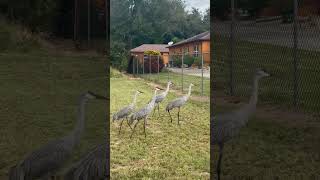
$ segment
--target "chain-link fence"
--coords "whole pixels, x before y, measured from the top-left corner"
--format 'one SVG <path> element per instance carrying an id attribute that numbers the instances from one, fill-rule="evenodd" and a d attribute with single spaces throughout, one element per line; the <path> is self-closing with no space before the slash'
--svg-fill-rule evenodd
<path id="1" fill-rule="evenodd" d="M 131 72 L 134 76 L 143 78 L 150 81 L 164 85 L 169 81 L 172 81 L 174 84 L 173 89 L 180 90 L 184 93 L 188 92 L 188 88 L 191 83 L 195 85 L 192 90 L 192 93 L 196 95 L 206 96 L 210 96 L 210 69 L 209 65 L 210 61 L 210 53 L 194 54 L 190 54 L 186 53 L 184 54 L 156 55 L 145 55 L 142 59 L 137 56 L 132 58 L 132 63 L 129 64 L 129 69 L 132 69 Z"/>
<path id="2" fill-rule="evenodd" d="M 64 15 L 65 16 L 72 20 L 72 24 L 71 22 L 67 24 L 60 30 L 65 37 L 66 35 L 70 36 L 71 32 L 74 38 L 76 47 L 80 49 L 89 49 L 96 50 L 99 52 L 104 52 L 106 47 L 105 46 L 106 29 L 105 12 L 105 1 L 82 0 L 84 1 L 75 0 L 73 6 L 74 14 L 71 19 L 71 13 Z M 73 32 L 70 31 L 72 28 Z"/>
<path id="3" fill-rule="evenodd" d="M 274 76 L 264 80 L 258 85 L 262 86 L 259 93 L 260 102 L 274 103 L 309 112 L 317 112 L 320 108 L 319 73 L 320 65 L 319 61 L 320 55 L 320 14 L 307 14 L 305 9 L 306 5 L 295 0 L 292 0 L 293 8 L 290 4 L 289 12 L 285 13 L 281 12 L 277 15 L 277 8 L 271 6 L 264 8 L 258 13 L 261 15 L 254 18 L 247 16 L 247 12 L 242 9 L 237 0 L 231 0 L 229 9 L 230 15 L 224 22 L 215 17 L 212 25 L 213 31 L 213 63 L 215 78 L 214 88 L 228 96 L 239 96 L 247 97 L 250 95 L 253 72 L 255 68 L 265 68 Z"/>

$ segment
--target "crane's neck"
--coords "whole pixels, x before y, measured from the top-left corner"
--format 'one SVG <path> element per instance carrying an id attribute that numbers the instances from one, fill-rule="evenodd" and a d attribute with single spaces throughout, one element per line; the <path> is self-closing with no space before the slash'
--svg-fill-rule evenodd
<path id="1" fill-rule="evenodd" d="M 258 86 L 259 78 L 257 77 L 255 77 L 253 81 L 253 87 L 251 96 L 249 101 L 249 105 L 253 107 L 255 107 L 257 105 L 258 97 Z"/>
<path id="2" fill-rule="evenodd" d="M 167 87 L 165 91 L 165 95 L 168 94 L 170 88 L 170 84 L 168 82 Z"/>
<path id="3" fill-rule="evenodd" d="M 72 134 L 74 139 L 75 144 L 76 144 L 80 141 L 81 135 L 83 131 L 85 124 L 85 113 L 86 103 L 86 99 L 84 98 L 83 97 L 80 101 L 78 109 L 78 113 L 77 122 L 75 126 Z"/>
<path id="4" fill-rule="evenodd" d="M 254 77 L 252 91 L 252 93 L 248 104 L 244 106 L 238 111 L 239 115 L 238 122 L 240 126 L 243 126 L 248 123 L 249 118 L 255 113 L 256 109 L 256 107 L 258 99 L 258 83 L 259 79 L 258 77 Z"/>
<path id="5" fill-rule="evenodd" d="M 192 86 L 190 84 L 187 96 L 188 99 L 190 97 L 191 93 Z"/>
<path id="6" fill-rule="evenodd" d="M 151 101 L 150 101 L 149 105 L 153 106 L 155 103 L 156 98 L 157 94 L 157 91 L 159 90 L 155 90 L 154 92 L 154 96 L 153 96 Z"/>

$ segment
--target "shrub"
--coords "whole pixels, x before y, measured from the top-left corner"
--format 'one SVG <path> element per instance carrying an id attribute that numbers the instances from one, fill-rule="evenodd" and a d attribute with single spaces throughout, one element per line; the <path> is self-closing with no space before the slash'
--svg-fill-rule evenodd
<path id="1" fill-rule="evenodd" d="M 157 73 L 158 71 L 158 56 L 151 56 L 151 73 Z M 144 71 L 145 73 L 149 73 L 150 71 L 150 62 L 149 57 L 147 57 L 149 58 L 144 61 Z M 160 55 L 159 64 L 159 71 L 160 73 L 163 68 L 164 66 L 163 60 Z"/>
<path id="2" fill-rule="evenodd" d="M 190 55 L 186 55 L 185 57 L 184 55 L 184 64 L 188 65 L 188 67 L 191 67 L 194 62 L 195 58 L 194 57 Z"/>
<path id="3" fill-rule="evenodd" d="M 181 65 L 181 58 L 179 56 L 175 56 L 173 57 L 172 58 L 172 65 L 175 67 L 179 67 L 180 69 Z"/>
<path id="4" fill-rule="evenodd" d="M 194 63 L 193 64 L 199 67 L 200 68 L 201 68 L 202 62 L 201 58 L 199 57 L 194 57 Z"/>

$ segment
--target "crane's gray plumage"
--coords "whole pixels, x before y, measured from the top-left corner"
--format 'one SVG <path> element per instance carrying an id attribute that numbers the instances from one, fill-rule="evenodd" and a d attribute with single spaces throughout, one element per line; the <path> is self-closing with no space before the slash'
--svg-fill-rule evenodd
<path id="1" fill-rule="evenodd" d="M 64 176 L 64 179 L 69 180 L 103 180 L 107 178 L 108 178 L 107 169 L 107 147 L 105 143 L 96 147 L 87 153 L 87 155 L 80 160 L 73 166 L 70 168 Z"/>
<path id="2" fill-rule="evenodd" d="M 240 108 L 234 111 L 227 113 L 219 114 L 213 117 L 211 121 L 213 124 L 213 130 L 210 132 L 214 133 L 211 135 L 213 144 L 218 144 L 220 149 L 218 162 L 217 169 L 218 179 L 220 179 L 221 164 L 223 152 L 224 143 L 230 140 L 235 136 L 239 134 L 241 128 L 245 126 L 250 118 L 255 112 L 258 99 L 258 82 L 261 78 L 269 76 L 264 70 L 257 69 L 254 77 L 252 94 L 248 104 L 247 104 Z"/>
<path id="3" fill-rule="evenodd" d="M 170 112 L 172 109 L 177 108 L 178 108 L 178 125 L 179 123 L 179 117 L 180 109 L 188 100 L 191 94 L 191 90 L 193 85 L 192 82 L 189 86 L 189 89 L 188 94 L 187 94 L 172 101 L 168 103 L 166 107 L 166 111 L 168 112 L 171 119 L 171 123 L 172 122 L 172 118 Z"/>
<path id="4" fill-rule="evenodd" d="M 167 84 L 167 87 L 165 91 L 157 95 L 155 100 L 155 104 L 157 107 L 159 116 L 160 116 L 160 112 L 159 108 L 160 110 L 159 103 L 160 103 L 165 99 L 170 89 L 170 86 L 173 84 L 170 80 Z M 155 113 L 155 108 L 154 111 Z"/>
<path id="5" fill-rule="evenodd" d="M 119 131 L 119 135 L 121 130 L 121 129 L 124 117 L 125 118 L 127 119 L 127 122 L 130 128 L 132 127 L 130 125 L 127 118 L 135 109 L 137 96 L 143 92 L 139 91 L 136 91 L 136 92 L 133 98 L 133 102 L 129 105 L 121 109 L 113 115 L 113 121 L 118 120 L 122 120 L 120 124 Z"/>
<path id="6" fill-rule="evenodd" d="M 80 101 L 78 113 L 78 120 L 74 128 L 68 135 L 64 137 L 50 142 L 46 145 L 41 147 L 37 150 L 33 152 L 22 161 L 10 169 L 9 176 L 9 180 L 18 180 L 22 179 L 27 180 L 31 180 L 35 179 L 39 177 L 48 176 L 53 172 L 59 168 L 63 163 L 70 155 L 73 149 L 79 142 L 84 128 L 85 114 L 85 110 L 86 104 L 89 99 L 108 99 L 102 96 L 98 95 L 91 92 L 88 92 L 80 96 Z"/>
<path id="7" fill-rule="evenodd" d="M 135 124 L 130 137 L 132 137 L 133 134 L 137 125 L 141 119 L 144 119 L 144 132 L 146 137 L 145 126 L 146 128 L 146 121 L 149 115 L 152 111 L 155 105 L 155 101 L 157 93 L 157 91 L 161 90 L 161 88 L 156 87 L 154 93 L 154 95 L 151 100 L 146 106 L 134 113 L 130 116 L 130 124 L 134 123 L 132 122 L 136 120 L 137 120 L 136 124 Z"/>

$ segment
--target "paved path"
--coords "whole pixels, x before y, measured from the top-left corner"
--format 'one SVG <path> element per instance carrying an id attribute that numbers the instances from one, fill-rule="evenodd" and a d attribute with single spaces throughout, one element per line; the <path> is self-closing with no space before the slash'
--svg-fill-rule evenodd
<path id="1" fill-rule="evenodd" d="M 201 69 L 195 68 L 184 68 L 184 74 L 188 75 L 197 76 L 201 77 L 202 76 L 202 72 Z M 180 73 L 182 72 L 181 68 L 169 68 L 168 67 L 169 71 L 176 73 Z M 204 69 L 203 76 L 206 78 L 210 78 L 210 70 L 206 69 Z"/>

